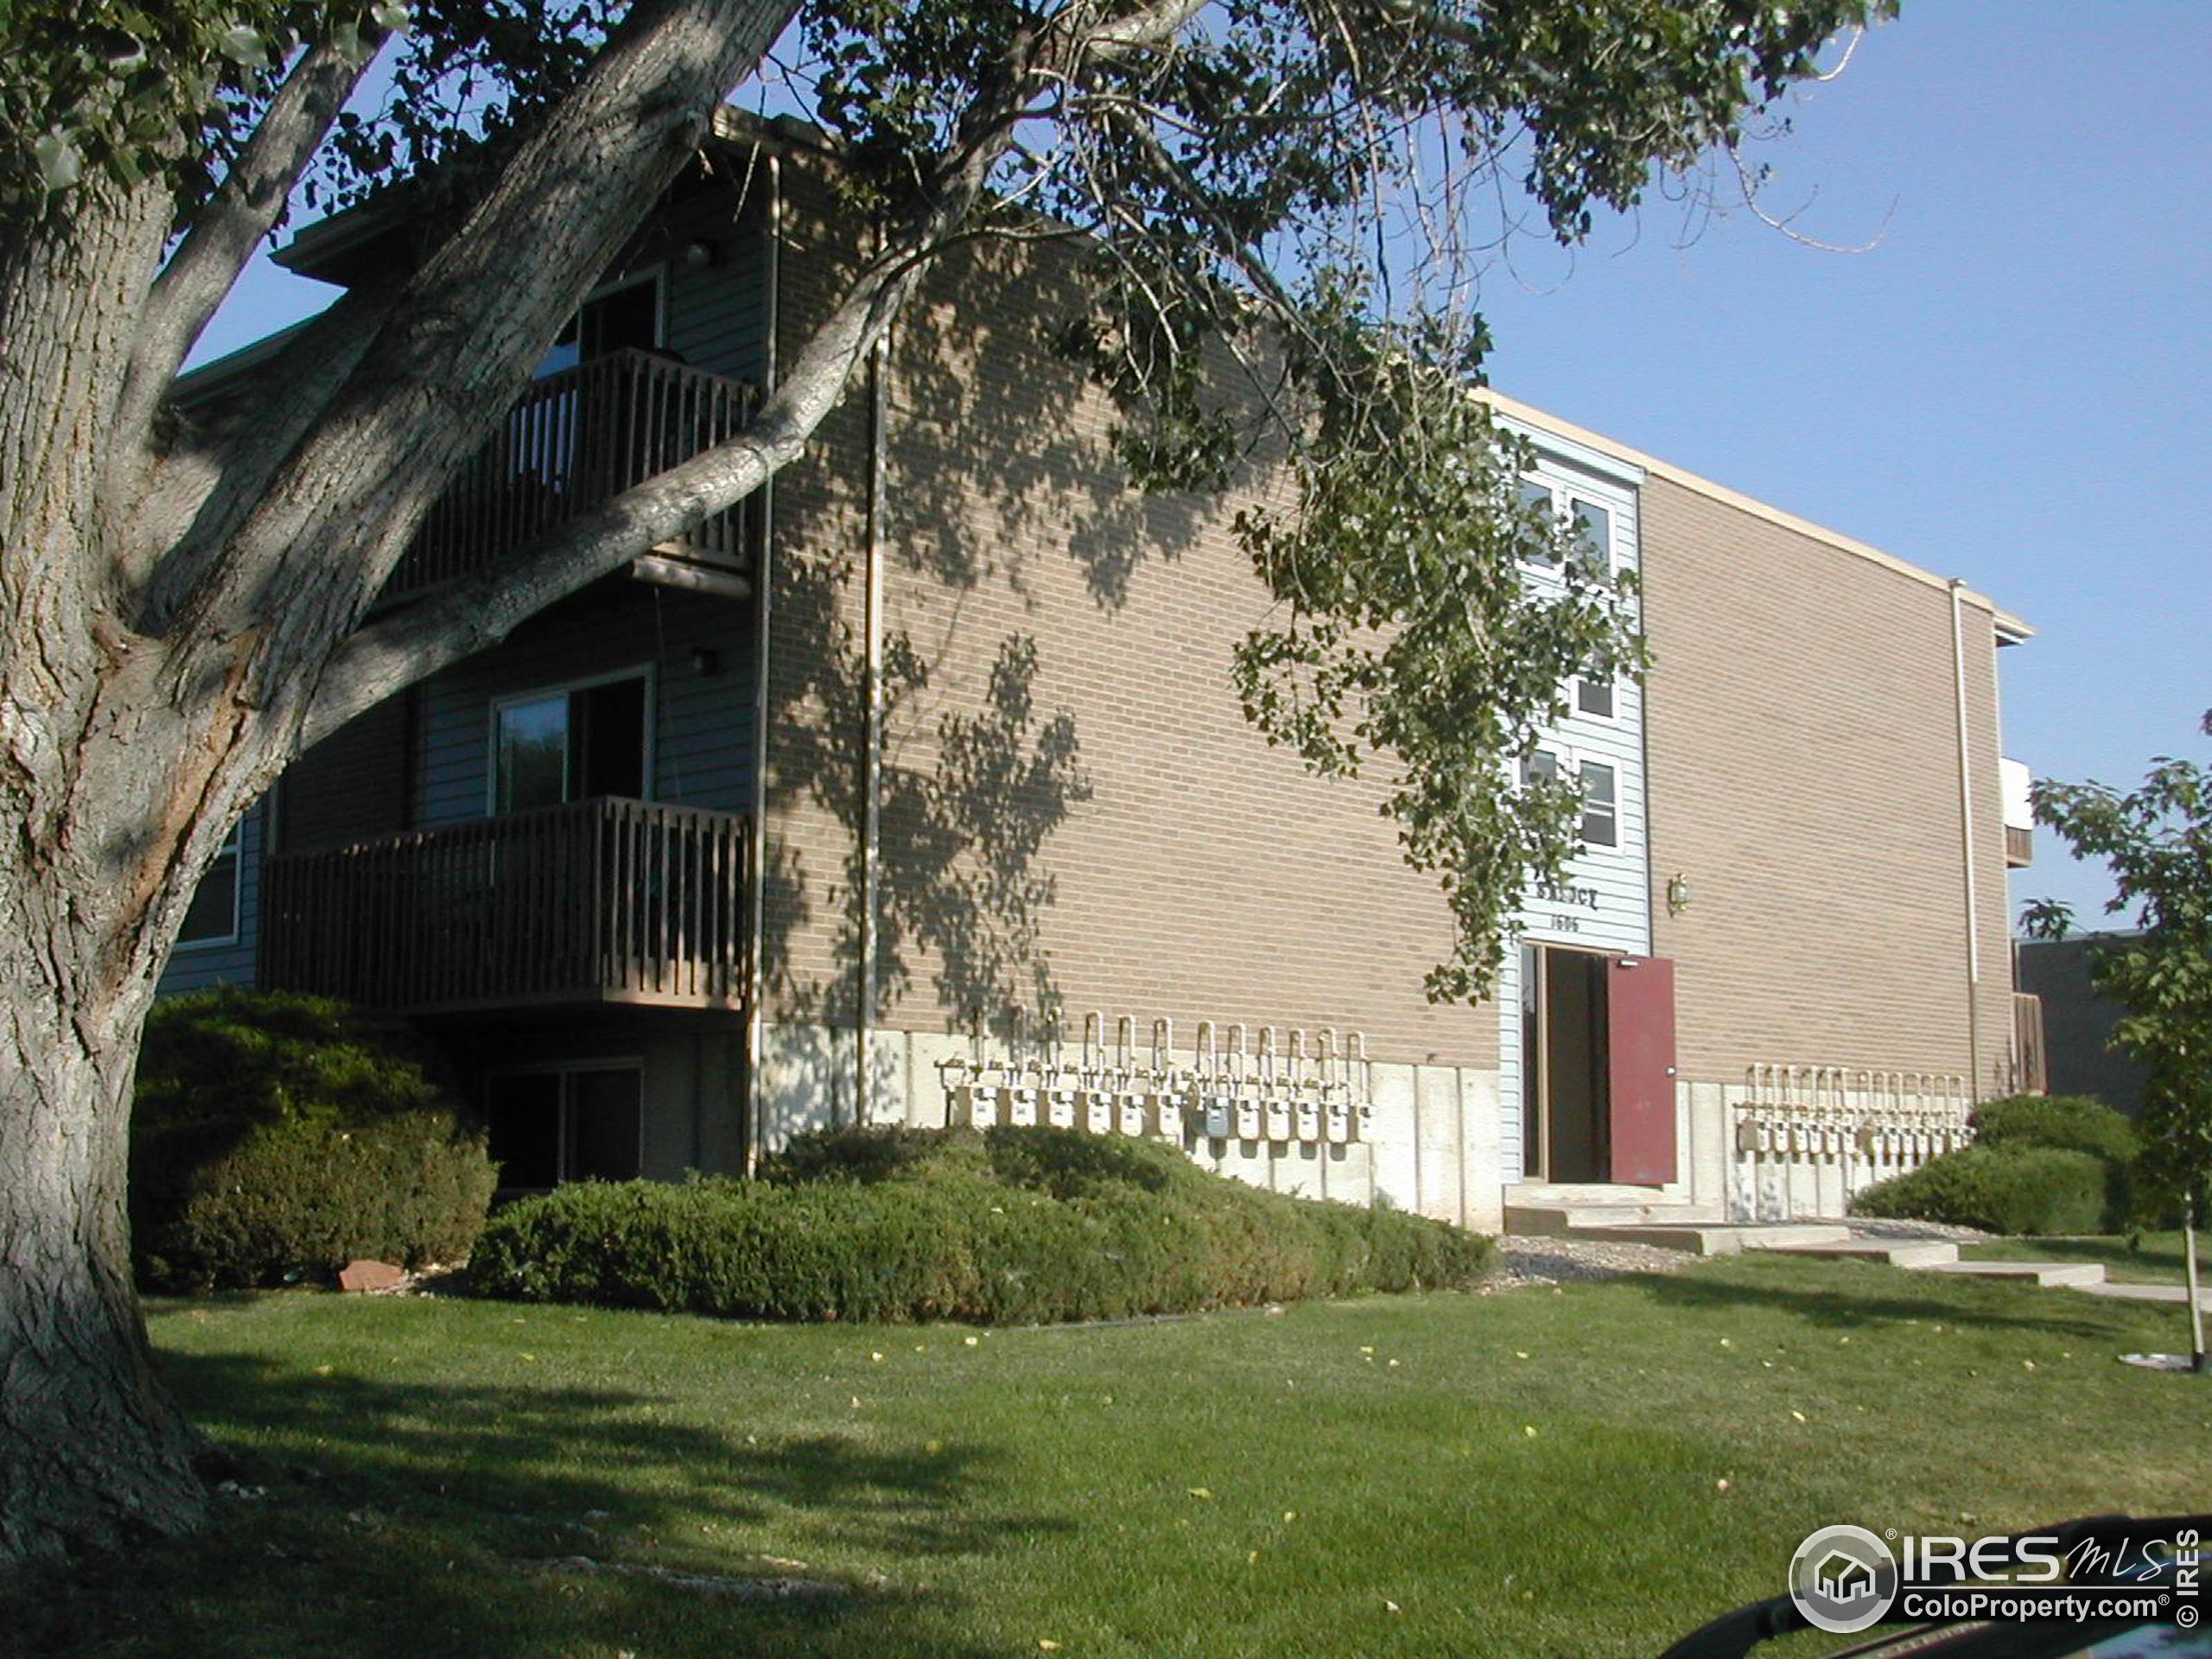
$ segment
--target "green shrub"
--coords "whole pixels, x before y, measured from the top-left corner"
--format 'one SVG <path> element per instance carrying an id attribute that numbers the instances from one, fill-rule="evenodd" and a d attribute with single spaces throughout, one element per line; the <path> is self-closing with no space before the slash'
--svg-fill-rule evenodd
<path id="1" fill-rule="evenodd" d="M 2134 1122 L 2122 1113 L 2092 1097 L 2019 1096 L 1984 1103 L 1975 1109 L 1976 1144 L 1992 1147 L 2044 1147 L 2077 1151 L 2097 1158 L 2105 1168 L 2107 1198 L 2103 1215 L 2095 1231 L 2119 1233 L 2145 1224 L 2160 1224 L 2157 1218 L 2139 1215 L 2134 1170 L 2140 1154 L 2140 1138 Z"/>
<path id="2" fill-rule="evenodd" d="M 132 1113 L 130 1212 L 140 1277 L 153 1288 L 186 1289 L 264 1285 L 326 1274 L 357 1255 L 414 1265 L 467 1253 L 480 1228 L 496 1177 L 481 1135 L 462 1128 L 419 1053 L 403 1034 L 327 999 L 225 989 L 162 1002 L 148 1020 Z"/>
<path id="3" fill-rule="evenodd" d="M 2124 1115 L 2091 1096 L 2016 1096 L 1981 1103 L 1974 1112 L 1976 1143 L 1986 1147 L 2012 1146 L 2051 1147 L 2086 1153 L 2108 1162 L 2128 1163 L 2136 1156 L 2139 1141 L 2133 1123 Z"/>
<path id="4" fill-rule="evenodd" d="M 800 1137 L 753 1182 L 578 1184 L 504 1208 L 489 1224 L 472 1260 L 479 1284 L 494 1294 L 770 1319 L 893 1320 L 956 1319 L 989 1324 L 1039 1323 L 1177 1313 L 1364 1291 L 1465 1286 L 1488 1268 L 1491 1243 L 1459 1229 L 1394 1211 L 1292 1198 L 1205 1173 L 1173 1147 L 1040 1128 L 988 1131 L 852 1130 Z"/>
<path id="5" fill-rule="evenodd" d="M 2085 1152 L 2055 1147 L 1975 1144 L 1937 1157 L 1920 1168 L 1868 1188 L 1853 1199 L 1852 1212 L 1862 1216 L 1914 1219 L 1975 1227 L 2007 1235 L 2065 1235 L 2098 1232 L 2103 1222 L 2107 1202 L 2107 1165 Z"/>

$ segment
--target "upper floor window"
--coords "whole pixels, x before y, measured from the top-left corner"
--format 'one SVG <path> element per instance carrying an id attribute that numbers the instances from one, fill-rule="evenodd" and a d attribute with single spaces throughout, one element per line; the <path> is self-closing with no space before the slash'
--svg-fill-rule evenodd
<path id="1" fill-rule="evenodd" d="M 1585 676 L 1576 678 L 1574 695 L 1574 708 L 1577 714 L 1595 718 L 1610 720 L 1615 715 L 1616 709 L 1614 681 L 1610 677 L 1598 677 Z"/>
<path id="2" fill-rule="evenodd" d="M 642 798 L 647 793 L 647 677 L 634 671 L 594 682 L 503 699 L 493 709 L 493 810 L 503 813 L 603 796 Z"/>
<path id="3" fill-rule="evenodd" d="M 1522 505 L 1535 512 L 1548 524 L 1555 521 L 1555 510 L 1552 492 L 1547 485 L 1524 479 L 1519 486 L 1520 499 Z M 1541 568 L 1555 569 L 1558 562 L 1547 551 L 1530 555 L 1526 562 Z"/>
<path id="4" fill-rule="evenodd" d="M 1611 515 L 1605 508 L 1578 499 L 1573 502 L 1573 516 L 1578 539 L 1578 557 L 1587 569 L 1597 575 L 1610 574 L 1612 566 L 1611 531 Z"/>
<path id="5" fill-rule="evenodd" d="M 1582 807 L 1578 832 L 1583 848 L 1613 848 L 1619 844 L 1615 768 L 1605 763 L 1585 760 L 1572 770 L 1582 792 Z M 1537 780 L 1557 779 L 1564 770 L 1560 758 L 1550 750 L 1536 749 L 1522 759 L 1519 773 L 1524 787 Z"/>
<path id="6" fill-rule="evenodd" d="M 1583 808 L 1579 836 L 1586 847 L 1613 848 L 1618 844 L 1618 810 L 1616 798 L 1616 774 L 1611 766 L 1586 760 L 1578 770 L 1583 792 Z"/>
<path id="7" fill-rule="evenodd" d="M 202 879 L 188 906 L 177 939 L 180 945 L 230 943 L 238 938 L 242 824 L 234 825 L 216 858 Z"/>
<path id="8" fill-rule="evenodd" d="M 661 288 L 658 271 L 625 280 L 593 295 L 568 321 L 536 370 L 541 378 L 626 348 L 652 349 L 661 343 Z"/>

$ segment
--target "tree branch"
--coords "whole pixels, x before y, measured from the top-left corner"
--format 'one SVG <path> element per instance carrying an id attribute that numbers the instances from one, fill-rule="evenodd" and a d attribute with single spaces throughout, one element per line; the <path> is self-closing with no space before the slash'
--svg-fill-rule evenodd
<path id="1" fill-rule="evenodd" d="M 445 480 L 497 424 L 560 325 L 615 257 L 654 197 L 696 148 L 721 98 L 759 60 L 795 9 L 797 0 L 651 0 L 634 8 L 575 90 L 550 110 L 466 219 L 407 280 L 385 325 L 313 429 L 288 454 L 251 511 L 200 571 L 179 609 L 176 633 L 214 639 L 261 629 L 269 643 L 257 674 L 270 685 L 315 664 L 368 606 Z M 513 271 L 518 250 L 526 250 L 538 279 L 518 285 Z"/>
<path id="2" fill-rule="evenodd" d="M 385 36 L 366 29 L 315 41 L 304 52 L 284 79 L 223 184 L 201 209 L 153 284 L 118 413 L 118 429 L 125 442 L 143 450 L 153 415 L 187 357 L 264 237 L 276 225 L 293 189 Z"/>
<path id="3" fill-rule="evenodd" d="M 269 360 L 245 374 L 221 401 L 247 413 L 242 416 L 219 412 L 202 421 L 178 413 L 179 428 L 139 490 L 130 543 L 147 561 L 137 586 L 137 627 L 146 633 L 162 634 L 214 557 L 252 508 L 269 480 L 329 407 L 396 307 L 398 283 L 357 284 L 304 325 Z"/>
<path id="4" fill-rule="evenodd" d="M 970 140 L 936 169 L 919 206 L 864 264 L 845 295 L 798 353 L 781 384 L 743 433 L 619 495 L 603 508 L 557 526 L 510 563 L 353 634 L 334 652 L 304 713 L 298 746 L 308 747 L 401 688 L 500 640 L 533 613 L 742 499 L 798 455 L 841 397 L 935 257 L 959 236 L 1013 136 L 1026 91 L 1027 62 L 966 112 L 962 126 Z"/>

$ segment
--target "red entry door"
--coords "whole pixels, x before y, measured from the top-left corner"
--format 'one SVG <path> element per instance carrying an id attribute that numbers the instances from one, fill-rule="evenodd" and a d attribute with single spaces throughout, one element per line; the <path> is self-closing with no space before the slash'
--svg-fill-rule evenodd
<path id="1" fill-rule="evenodd" d="M 1609 1067 L 1610 1179 L 1630 1185 L 1662 1185 L 1676 1179 L 1674 963 L 1669 959 L 1618 957 L 1608 960 L 1606 996 Z"/>

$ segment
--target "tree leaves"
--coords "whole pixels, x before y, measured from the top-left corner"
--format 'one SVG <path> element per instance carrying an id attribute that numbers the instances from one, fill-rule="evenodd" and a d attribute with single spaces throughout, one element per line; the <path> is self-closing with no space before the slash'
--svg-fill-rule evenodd
<path id="1" fill-rule="evenodd" d="M 2079 857 L 2101 859 L 2110 868 L 2115 892 L 2106 909 L 2133 921 L 2141 931 L 2100 941 L 2090 959 L 2091 983 L 2127 1011 L 2115 1027 L 2114 1042 L 2144 1066 L 2146 1077 L 2140 1122 L 2145 1149 L 2142 1169 L 2146 1185 L 2171 1200 L 2190 1199 L 2201 1217 L 2212 1181 L 2212 771 L 2186 760 L 2158 756 L 2140 788 L 2125 794 L 2109 785 L 2038 780 L 2032 795 L 2036 819 L 2056 831 Z M 2072 925 L 2068 906 L 2043 899 L 2028 906 L 2022 921 L 2031 937 L 2062 938 Z M 2212 736 L 2212 714 L 2203 728 Z"/>

